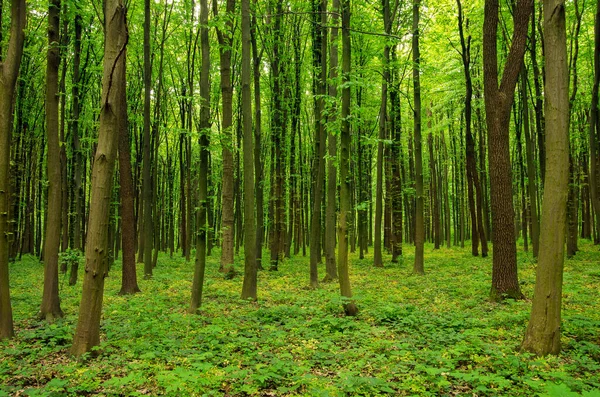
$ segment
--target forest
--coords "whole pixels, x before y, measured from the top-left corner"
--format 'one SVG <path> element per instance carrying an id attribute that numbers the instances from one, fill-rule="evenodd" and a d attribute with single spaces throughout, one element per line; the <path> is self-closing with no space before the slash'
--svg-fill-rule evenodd
<path id="1" fill-rule="evenodd" d="M 600 1 L 576 0 L 105 0 L 101 2 L 74 0 L 0 0 L 0 396 L 212 396 L 600 396 L 600 114 Z"/>

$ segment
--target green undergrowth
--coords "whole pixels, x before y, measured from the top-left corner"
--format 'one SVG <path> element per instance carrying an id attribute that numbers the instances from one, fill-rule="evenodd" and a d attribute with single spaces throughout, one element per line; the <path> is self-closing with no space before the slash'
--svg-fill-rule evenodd
<path id="1" fill-rule="evenodd" d="M 159 395 L 271 396 L 286 395 L 327 396 L 380 395 L 451 396 L 600 396 L 600 251 L 587 242 L 580 242 L 582 251 L 566 263 L 564 281 L 562 355 L 540 358 L 518 352 L 532 303 L 528 300 L 493 303 L 488 300 L 491 272 L 491 258 L 471 258 L 468 248 L 435 250 L 426 245 L 425 276 L 411 275 L 414 250 L 405 245 L 405 258 L 399 263 L 386 262 L 384 268 L 372 268 L 372 255 L 361 261 L 355 253 L 350 257 L 352 286 L 360 312 L 356 318 L 344 318 L 337 283 L 322 284 L 318 290 L 308 290 L 308 259 L 300 256 L 285 261 L 278 272 L 261 271 L 259 275 L 259 301 L 255 303 L 240 300 L 242 276 L 227 281 L 218 271 L 218 251 L 209 260 L 203 305 L 200 315 L 187 314 L 194 264 L 161 253 L 153 280 L 138 279 L 143 293 L 125 297 L 117 295 L 120 288 L 120 261 L 115 264 L 106 282 L 102 326 L 102 344 L 94 354 L 78 362 L 68 356 L 81 296 L 81 279 L 76 287 L 69 287 L 67 276 L 60 275 L 62 307 L 66 318 L 49 325 L 35 319 L 41 297 L 43 266 L 32 256 L 10 265 L 16 339 L 0 342 L 0 396 Z M 519 274 L 524 294 L 531 299 L 535 277 L 535 263 L 529 254 L 519 252 Z M 241 255 L 236 266 L 242 271 Z"/>

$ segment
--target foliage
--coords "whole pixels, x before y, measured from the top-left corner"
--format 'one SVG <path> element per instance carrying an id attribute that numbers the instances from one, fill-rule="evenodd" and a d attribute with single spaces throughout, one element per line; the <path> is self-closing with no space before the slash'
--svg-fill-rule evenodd
<path id="1" fill-rule="evenodd" d="M 306 258 L 298 257 L 286 261 L 277 272 L 259 273 L 259 303 L 240 300 L 241 276 L 227 281 L 218 271 L 218 251 L 209 260 L 204 302 L 200 316 L 187 314 L 193 267 L 178 256 L 171 258 L 161 254 L 154 279 L 142 283 L 143 294 L 119 296 L 119 260 L 107 279 L 101 345 L 93 356 L 79 362 L 68 357 L 80 296 L 80 286 L 70 287 L 62 281 L 61 294 L 65 318 L 53 324 L 40 323 L 34 316 L 39 304 L 38 292 L 30 287 L 41 283 L 43 273 L 35 257 L 26 257 L 11 266 L 17 338 L 0 344 L 0 395 L 172 395 L 308 395 L 313 396 L 382 395 L 573 396 L 598 396 L 600 388 L 600 320 L 597 284 L 600 271 L 595 248 L 589 243 L 581 241 L 582 251 L 565 265 L 563 355 L 539 358 L 518 351 L 530 311 L 529 301 L 509 301 L 498 304 L 487 301 L 491 260 L 471 257 L 468 252 L 455 249 L 434 250 L 426 245 L 426 277 L 411 276 L 412 248 L 406 246 L 404 262 L 374 269 L 371 256 L 361 260 L 351 254 L 355 295 L 361 311 L 356 319 L 343 316 L 336 283 L 324 284 L 319 290 L 307 291 Z M 519 254 L 520 277 L 525 295 L 532 296 L 535 266 L 529 254 Z"/>

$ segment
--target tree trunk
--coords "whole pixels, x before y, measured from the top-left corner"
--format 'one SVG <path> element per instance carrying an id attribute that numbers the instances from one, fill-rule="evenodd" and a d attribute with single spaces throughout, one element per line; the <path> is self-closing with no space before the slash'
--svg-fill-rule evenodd
<path id="1" fill-rule="evenodd" d="M 59 39 L 61 0 L 52 0 L 49 6 L 48 17 L 48 41 L 46 79 L 46 126 L 48 148 L 47 163 L 48 190 L 47 218 L 44 248 L 44 284 L 42 300 L 39 317 L 48 321 L 64 317 L 60 305 L 58 286 L 58 256 L 60 245 L 62 210 L 62 198 L 61 175 L 59 131 L 59 102 L 58 77 L 60 61 Z"/>
<path id="2" fill-rule="evenodd" d="M 11 0 L 10 35 L 6 59 L 0 62 L 0 167 L 0 340 L 14 336 L 11 302 L 10 301 L 8 260 L 9 254 L 8 217 L 9 193 L 10 142 L 12 119 L 12 107 L 16 82 L 23 52 L 23 45 L 25 36 L 24 31 L 26 23 L 26 2 L 22 0 Z"/>
<path id="3" fill-rule="evenodd" d="M 102 90 L 98 145 L 96 152 L 92 174 L 92 187 L 86 249 L 86 261 L 82 295 L 77 326 L 70 353 L 78 357 L 89 351 L 100 342 L 99 330 L 105 279 L 107 271 L 108 237 L 108 227 L 111 196 L 105 193 L 112 190 L 113 173 L 118 144 L 118 131 L 127 125 L 124 117 L 126 98 L 126 47 L 128 39 L 126 13 L 122 0 L 105 0 L 105 48 L 104 52 Z"/>
<path id="4" fill-rule="evenodd" d="M 352 296 L 350 281 L 349 277 L 348 254 L 347 215 L 351 211 L 350 204 L 350 191 L 351 176 L 349 173 L 349 167 L 351 140 L 350 129 L 350 113 L 351 89 L 349 84 L 351 69 L 350 12 L 350 0 L 341 0 L 342 20 L 342 43 L 343 47 L 342 58 L 342 73 L 344 84 L 342 90 L 342 107 L 341 111 L 342 123 L 341 132 L 340 177 L 341 186 L 340 197 L 339 238 L 338 267 L 340 290 L 342 297 L 345 298 L 343 305 L 346 315 L 353 316 L 358 313 L 358 309 L 355 303 L 351 300 Z"/>
<path id="5" fill-rule="evenodd" d="M 200 152 L 198 192 L 199 198 L 196 227 L 197 231 L 196 248 L 195 269 L 191 295 L 190 312 L 195 313 L 201 307 L 206 263 L 207 232 L 208 228 L 207 219 L 208 179 L 209 155 L 209 136 L 211 124 L 210 115 L 210 48 L 207 0 L 201 0 L 200 7 L 200 36 L 202 57 L 201 64 L 200 84 L 201 108 L 200 112 L 199 129 L 200 136 L 199 140 Z"/>
<path id="6" fill-rule="evenodd" d="M 338 36 L 338 30 L 337 25 L 339 21 L 339 0 L 333 0 L 332 11 L 329 54 L 330 58 L 329 69 L 329 85 L 328 89 L 329 99 L 332 105 L 329 110 L 328 125 L 328 157 L 327 162 L 328 168 L 327 191 L 326 224 L 326 250 L 326 275 L 324 281 L 330 281 L 337 278 L 336 258 L 335 254 L 336 240 L 336 202 L 337 180 L 337 169 L 336 165 L 337 155 L 337 140 L 335 127 L 337 118 L 337 90 L 338 46 L 337 42 Z"/>
<path id="7" fill-rule="evenodd" d="M 232 128 L 233 124 L 233 110 L 232 106 L 233 92 L 231 77 L 231 65 L 233 34 L 233 15 L 235 11 L 235 0 L 226 0 L 226 16 L 225 28 L 222 32 L 218 27 L 217 32 L 219 43 L 222 107 L 222 165 L 223 169 L 222 186 L 222 248 L 220 270 L 233 275 L 234 251 L 234 169 L 232 148 L 233 144 Z M 217 12 L 217 2 L 213 0 L 213 8 L 216 16 Z"/>
<path id="8" fill-rule="evenodd" d="M 536 276 L 536 281 L 531 316 L 521 349 L 541 356 L 560 353 L 560 339 L 561 307 L 565 236 L 569 170 L 569 135 L 568 120 L 569 116 L 567 52 L 566 48 L 565 5 L 563 0 L 544 0 L 545 62 L 545 112 L 548 122 L 546 128 L 546 179 L 542 210 L 540 252 Z"/>
<path id="9" fill-rule="evenodd" d="M 144 85 L 144 114 L 143 137 L 143 182 L 142 186 L 143 214 L 143 252 L 144 272 L 145 278 L 152 278 L 152 273 L 153 226 L 152 209 L 152 189 L 151 166 L 151 133 L 150 129 L 151 125 L 150 115 L 152 80 L 152 71 L 150 41 L 150 0 L 144 0 L 144 71 L 143 75 Z"/>
<path id="10" fill-rule="evenodd" d="M 516 244 L 514 222 L 514 210 L 512 198 L 512 177 L 509 144 L 510 113 L 514 97 L 514 91 L 521 67 L 526 46 L 528 22 L 533 0 L 519 0 L 514 11 L 514 29 L 511 47 L 505 65 L 500 86 L 498 82 L 497 34 L 499 15 L 499 0 L 486 0 L 485 5 L 483 46 L 485 105 L 489 147 L 488 151 L 490 174 L 492 221 L 494 244 L 491 296 L 493 301 L 509 297 L 518 299 L 522 298 L 517 276 Z"/>
<path id="11" fill-rule="evenodd" d="M 134 189 L 131 164 L 131 145 L 129 137 L 129 128 L 127 124 L 127 105 L 124 100 L 121 106 L 118 110 L 119 117 L 123 119 L 120 123 L 118 149 L 119 175 L 120 187 L 119 191 L 121 204 L 121 219 L 122 257 L 122 282 L 119 294 L 121 295 L 132 294 L 140 292 L 137 281 L 135 250 L 135 235 L 134 198 Z"/>
<path id="12" fill-rule="evenodd" d="M 251 65 L 250 7 L 249 0 L 241 0 L 241 7 L 242 19 L 241 23 L 242 37 L 242 63 L 241 67 L 243 139 L 244 191 L 244 244 L 245 266 L 243 285 L 241 295 L 242 299 L 257 300 L 257 294 L 256 237 L 255 217 L 254 213 L 255 201 L 254 161 L 252 124 Z"/>
<path id="13" fill-rule="evenodd" d="M 413 90 L 414 146 L 415 172 L 416 207 L 415 222 L 415 255 L 413 272 L 417 274 L 424 274 L 424 242 L 425 238 L 424 221 L 423 173 L 422 166 L 422 149 L 421 126 L 421 103 L 420 70 L 419 29 L 420 8 L 421 0 L 413 0 L 412 42 L 413 62 Z"/>

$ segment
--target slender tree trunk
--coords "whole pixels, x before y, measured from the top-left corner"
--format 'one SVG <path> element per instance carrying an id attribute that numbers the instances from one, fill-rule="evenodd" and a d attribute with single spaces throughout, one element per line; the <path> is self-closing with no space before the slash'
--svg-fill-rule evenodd
<path id="1" fill-rule="evenodd" d="M 252 124 L 251 65 L 250 7 L 249 0 L 241 0 L 241 6 L 242 20 L 241 24 L 242 36 L 242 64 L 241 68 L 243 140 L 244 190 L 244 244 L 245 266 L 243 285 L 241 295 L 242 299 L 248 299 L 257 300 L 257 294 L 256 237 L 255 217 L 254 213 L 255 201 L 254 161 Z"/>
<path id="2" fill-rule="evenodd" d="M 111 196 L 105 193 L 112 191 L 113 174 L 118 144 L 118 130 L 126 126 L 125 114 L 126 92 L 126 47 L 128 39 L 126 12 L 122 0 L 105 0 L 105 41 L 101 105 L 98 143 L 92 173 L 92 186 L 86 254 L 86 262 L 82 296 L 77 326 L 70 353 L 78 357 L 89 351 L 100 342 L 99 333 L 104 287 L 104 280 L 107 274 L 108 234 L 107 225 L 109 221 Z"/>
<path id="3" fill-rule="evenodd" d="M 569 128 L 568 75 L 566 41 L 565 5 L 563 0 L 544 0 L 544 10 L 545 56 L 546 60 L 545 75 L 545 112 L 548 122 L 546 128 L 546 173 L 547 177 L 544 193 L 541 226 L 540 255 L 536 275 L 536 281 L 531 316 L 521 349 L 541 356 L 560 353 L 561 304 L 563 272 L 569 168 Z"/>
<path id="4" fill-rule="evenodd" d="M 195 313 L 201 307 L 206 263 L 207 230 L 210 226 L 207 223 L 208 176 L 209 158 L 209 136 L 211 124 L 210 115 L 210 48 L 207 0 L 200 0 L 200 38 L 202 55 L 200 81 L 200 111 L 199 130 L 200 136 L 199 140 L 200 152 L 198 192 L 199 198 L 196 227 L 197 231 L 196 248 L 195 269 L 192 288 L 190 308 L 190 312 Z"/>
<path id="5" fill-rule="evenodd" d="M 79 115 L 81 110 L 80 97 L 80 71 L 81 49 L 82 22 L 80 13 L 76 11 L 74 26 L 75 35 L 74 42 L 74 46 L 72 84 L 72 123 L 73 155 L 73 159 L 74 197 L 75 205 L 74 218 L 72 222 L 74 249 L 83 250 L 82 237 L 82 227 L 81 229 L 83 215 L 82 210 L 82 203 L 84 192 L 82 188 L 82 156 L 80 142 Z"/>
<path id="6" fill-rule="evenodd" d="M 333 104 L 329 110 L 328 125 L 328 157 L 327 162 L 328 168 L 327 191 L 326 224 L 326 244 L 325 248 L 326 254 L 326 275 L 323 281 L 329 281 L 337 278 L 336 258 L 335 254 L 336 240 L 336 202 L 337 180 L 337 169 L 336 165 L 337 155 L 337 140 L 335 128 L 337 117 L 337 90 L 338 46 L 337 42 L 338 36 L 338 30 L 337 25 L 339 21 L 339 0 L 333 0 L 332 7 L 331 30 L 329 44 L 329 55 L 330 59 L 329 68 L 329 86 L 328 88 L 329 100 Z"/>
<path id="7" fill-rule="evenodd" d="M 61 4 L 59 0 L 52 0 L 49 5 L 48 18 L 48 41 L 46 79 L 46 125 L 48 152 L 47 159 L 48 193 L 47 218 L 44 248 L 44 284 L 42 300 L 39 317 L 48 321 L 63 317 L 60 305 L 58 282 L 58 256 L 60 245 L 62 210 L 62 198 L 61 175 L 59 131 L 59 99 L 58 78 L 60 62 L 59 37 Z"/>
<path id="8" fill-rule="evenodd" d="M 346 315 L 353 316 L 358 313 L 358 309 L 352 298 L 351 288 L 349 275 L 348 254 L 347 215 L 351 211 L 350 204 L 350 190 L 351 176 L 349 172 L 350 149 L 351 145 L 350 125 L 349 116 L 350 118 L 351 95 L 349 81 L 350 81 L 351 63 L 350 17 L 350 0 L 341 0 L 342 20 L 342 44 L 343 48 L 342 57 L 342 75 L 344 83 L 342 90 L 342 107 L 341 111 L 342 123 L 341 131 L 340 176 L 341 187 L 340 194 L 339 244 L 338 263 L 338 267 L 340 290 L 342 297 L 346 298 L 343 304 Z"/>
<path id="9" fill-rule="evenodd" d="M 424 274 L 424 242 L 425 238 L 424 221 L 424 210 L 422 156 L 421 119 L 420 55 L 419 42 L 419 28 L 420 8 L 421 0 L 413 0 L 412 42 L 413 62 L 413 96 L 414 142 L 415 176 L 416 204 L 415 227 L 415 255 L 413 272 L 417 274 Z"/>
<path id="10" fill-rule="evenodd" d="M 131 158 L 131 145 L 129 137 L 129 129 L 127 121 L 127 104 L 123 97 L 123 102 L 118 110 L 118 116 L 123 119 L 118 121 L 120 128 L 118 132 L 119 136 L 118 148 L 119 178 L 120 184 L 119 189 L 121 205 L 120 211 L 121 219 L 122 257 L 122 282 L 119 295 L 133 294 L 140 291 L 137 280 L 135 253 L 135 238 L 136 232 L 135 228 L 134 205 L 134 188 L 132 175 Z"/>
<path id="11" fill-rule="evenodd" d="M 324 174 L 325 136 L 323 121 L 323 96 L 325 93 L 325 73 L 326 54 L 322 50 L 323 45 L 326 20 L 326 10 L 320 0 L 313 0 L 313 9 L 315 16 L 315 24 L 313 34 L 313 74 L 314 72 L 313 90 L 315 94 L 314 104 L 315 110 L 315 152 L 313 163 L 313 198 L 310 237 L 310 287 L 315 289 L 318 285 L 318 274 L 317 265 L 321 257 L 321 209 Z M 322 19 L 317 18 L 320 13 Z"/>
<path id="12" fill-rule="evenodd" d="M 262 250 L 263 240 L 265 232 L 264 227 L 264 214 L 263 165 L 261 153 L 261 126 L 261 114 L 262 116 L 261 105 L 260 74 L 261 66 L 261 56 L 259 55 L 256 36 L 257 23 L 254 11 L 252 17 L 251 36 L 251 40 L 253 56 L 253 73 L 254 95 L 254 150 L 255 172 L 256 213 L 256 222 L 257 226 L 256 237 L 256 265 L 258 270 L 262 270 Z"/>
<path id="13" fill-rule="evenodd" d="M 10 302 L 8 261 L 9 255 L 8 226 L 9 186 L 10 149 L 10 134 L 12 122 L 12 107 L 16 83 L 21 61 L 25 36 L 26 14 L 26 2 L 22 0 L 11 0 L 10 35 L 6 57 L 0 64 L 0 204 L 0 339 L 10 338 L 14 335 L 11 302 Z"/>
<path id="14" fill-rule="evenodd" d="M 152 278 L 153 224 L 152 209 L 151 141 L 151 125 L 150 114 L 151 106 L 152 72 L 150 40 L 150 0 L 144 0 L 144 70 L 143 76 L 144 84 L 144 114 L 143 137 L 143 179 L 142 183 L 143 217 L 143 252 L 144 272 L 145 278 Z"/>
<path id="15" fill-rule="evenodd" d="M 233 274 L 234 251 L 234 169 L 232 148 L 233 142 L 232 130 L 233 126 L 233 90 L 231 78 L 231 65 L 233 34 L 233 15 L 235 11 L 235 0 L 226 0 L 226 15 L 225 30 L 217 29 L 219 44 L 221 84 L 222 108 L 222 137 L 221 141 L 222 147 L 223 174 L 222 181 L 222 248 L 220 270 L 224 272 Z M 216 16 L 217 10 L 217 2 L 213 0 L 213 8 Z"/>

